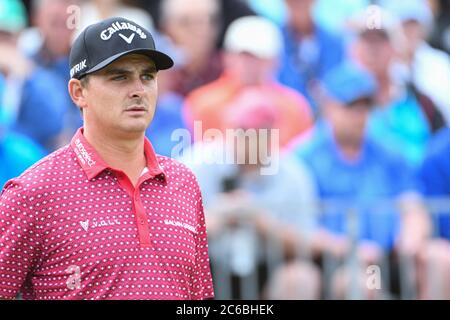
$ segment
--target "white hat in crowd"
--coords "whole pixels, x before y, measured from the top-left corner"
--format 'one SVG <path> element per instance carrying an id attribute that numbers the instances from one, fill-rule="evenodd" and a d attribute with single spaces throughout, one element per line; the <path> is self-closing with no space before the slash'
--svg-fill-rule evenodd
<path id="1" fill-rule="evenodd" d="M 269 20 L 265 18 L 257 16 L 246 16 L 233 21 L 228 28 L 225 35 L 224 46 L 226 51 L 239 53 L 244 52 L 251 54 L 260 58 L 268 59 L 275 58 L 280 54 L 282 47 L 282 36 L 278 26 L 273 23 Z"/>

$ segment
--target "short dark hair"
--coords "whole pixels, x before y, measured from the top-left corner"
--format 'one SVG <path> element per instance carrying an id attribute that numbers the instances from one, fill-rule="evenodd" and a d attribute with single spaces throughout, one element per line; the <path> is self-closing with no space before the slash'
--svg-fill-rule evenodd
<path id="1" fill-rule="evenodd" d="M 80 80 L 80 83 L 83 88 L 87 87 L 89 82 L 89 75 L 87 75 L 83 76 Z"/>
<path id="2" fill-rule="evenodd" d="M 88 86 L 89 82 L 89 75 L 85 75 L 79 80 L 80 82 L 80 86 L 81 84 L 82 88 L 86 88 Z M 83 108 L 79 108 L 81 113 L 82 115 L 83 113 Z"/>

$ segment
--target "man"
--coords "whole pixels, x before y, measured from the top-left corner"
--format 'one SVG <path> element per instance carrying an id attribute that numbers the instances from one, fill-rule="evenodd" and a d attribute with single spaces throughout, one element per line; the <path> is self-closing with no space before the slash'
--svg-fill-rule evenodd
<path id="1" fill-rule="evenodd" d="M 450 123 L 450 98 L 448 94 L 448 89 L 450 86 L 450 60 L 449 56 L 446 52 L 431 47 L 427 41 L 431 32 L 435 26 L 434 17 L 430 7 L 430 2 L 425 0 L 415 0 L 385 1 L 381 3 L 396 16 L 401 21 L 401 27 L 405 34 L 405 51 L 403 55 L 403 60 L 408 70 L 410 81 L 422 92 L 431 98 L 445 118 L 447 124 Z"/>
<path id="2" fill-rule="evenodd" d="M 21 74 L 26 72 L 28 65 L 28 61 L 20 56 L 15 55 L 17 52 L 14 44 L 13 35 L 23 28 L 26 22 L 24 9 L 20 2 L 12 1 L 3 1 L 0 10 L 0 164 L 0 185 L 2 188 L 6 181 L 20 174 L 28 167 L 37 161 L 45 155 L 44 151 L 37 145 L 25 137 L 10 130 L 10 126 L 13 119 L 15 100 L 19 94 L 17 77 Z"/>
<path id="3" fill-rule="evenodd" d="M 20 38 L 20 43 L 23 48 L 25 42 L 32 44 L 37 44 L 35 48 L 29 50 L 29 54 L 34 63 L 53 75 L 55 83 L 51 85 L 65 88 L 70 78 L 69 73 L 69 55 L 72 41 L 74 37 L 75 27 L 70 27 L 69 21 L 72 13 L 69 9 L 81 4 L 79 0 L 33 0 L 32 7 L 31 17 L 34 27 L 25 30 L 24 34 Z M 75 132 L 82 124 L 82 120 L 76 107 L 69 96 L 68 92 L 64 92 L 64 100 L 54 107 L 56 111 L 62 115 L 62 121 L 55 118 L 51 119 L 54 125 L 61 124 L 59 130 L 51 135 L 51 143 L 45 147 L 52 151 L 67 144 Z M 35 136 L 39 132 L 44 131 L 42 127 L 47 123 L 40 123 L 34 120 L 39 117 L 40 110 L 36 106 L 33 99 L 29 99 L 21 105 L 21 118 L 18 124 L 19 127 L 26 132 L 32 132 Z"/>
<path id="4" fill-rule="evenodd" d="M 378 28 L 371 28 L 367 24 L 367 14 L 356 15 L 354 22 L 355 38 L 351 45 L 352 58 L 375 77 L 378 87 L 375 102 L 376 106 L 371 114 L 367 129 L 373 137 L 388 148 L 395 152 L 400 150 L 410 165 L 417 167 L 422 160 L 426 146 L 434 131 L 441 127 L 444 123 L 442 115 L 430 99 L 410 81 L 404 78 L 397 58 L 398 52 L 403 50 L 404 34 L 396 18 L 380 9 L 382 19 Z"/>
<path id="5" fill-rule="evenodd" d="M 324 28 L 316 22 L 313 16 L 313 8 L 316 0 L 285 0 L 288 15 L 286 25 L 282 28 L 284 48 L 280 61 L 279 76 L 280 82 L 288 86 L 293 88 L 304 95 L 308 100 L 316 113 L 316 108 L 313 94 L 317 83 L 325 74 L 328 71 L 337 65 L 344 59 L 345 53 L 343 40 L 340 36 L 333 33 Z"/>
<path id="6" fill-rule="evenodd" d="M 261 17 L 250 16 L 236 19 L 226 31 L 224 46 L 224 71 L 219 79 L 197 89 L 187 96 L 185 106 L 185 116 L 187 125 L 196 132 L 195 124 L 201 124 L 202 136 L 196 135 L 194 141 L 201 141 L 204 133 L 209 129 L 218 129 L 225 133 L 226 127 L 224 116 L 230 103 L 245 89 L 251 87 L 257 87 L 266 100 L 274 105 L 280 115 L 273 127 L 280 130 L 280 144 L 282 148 L 294 137 L 312 126 L 312 117 L 309 105 L 304 97 L 288 87 L 282 85 L 275 80 L 275 71 L 282 45 L 281 35 L 276 25 Z M 264 37 L 255 36 L 263 33 Z"/>
<path id="7" fill-rule="evenodd" d="M 0 298 L 14 298 L 21 288 L 24 299 L 205 299 L 213 296 L 203 209 L 200 191 L 194 176 L 186 167 L 168 158 L 156 155 L 149 141 L 144 138 L 144 133 L 153 116 L 157 94 L 157 72 L 173 65 L 171 58 L 155 49 L 152 35 L 139 25 L 123 18 L 111 18 L 87 27 L 75 41 L 70 54 L 71 76 L 68 86 L 69 92 L 75 104 L 82 110 L 84 125 L 76 134 L 71 143 L 45 158 L 18 178 L 8 182 L 3 190 L 0 205 Z"/>
<path id="8" fill-rule="evenodd" d="M 68 98 L 66 91 L 66 85 L 52 72 L 31 62 L 22 52 L 19 45 L 19 36 L 26 24 L 26 12 L 21 2 L 17 0 L 5 0 L 0 7 L 0 71 L 5 77 L 7 93 L 3 107 L 8 114 L 9 120 L 13 130 L 28 137 L 48 150 L 54 150 L 56 138 L 63 128 L 64 110 L 61 106 L 67 104 Z"/>
<path id="9" fill-rule="evenodd" d="M 186 1 L 180 0 L 165 0 L 161 2 L 160 13 L 160 28 L 164 34 L 167 34 L 176 45 L 184 51 L 186 58 L 186 63 L 181 70 L 180 77 L 177 78 L 176 92 L 184 96 L 188 94 L 193 90 L 214 80 L 219 76 L 222 68 L 219 53 L 216 46 L 220 30 L 221 5 L 219 0 L 191 0 L 187 6 Z"/>
<path id="10" fill-rule="evenodd" d="M 324 229 L 323 245 L 325 250 L 339 256 L 350 252 L 350 239 L 357 247 L 358 256 L 364 265 L 379 263 L 383 253 L 398 253 L 412 255 L 416 254 L 428 235 L 429 229 L 429 222 L 417 198 L 413 174 L 400 156 L 387 150 L 366 135 L 366 126 L 377 88 L 375 79 L 368 73 L 352 63 L 346 63 L 334 69 L 323 78 L 323 92 L 320 103 L 324 114 L 324 120 L 318 123 L 307 141 L 297 146 L 294 151 L 307 165 L 314 175 L 320 198 L 325 201 L 326 208 L 321 218 L 321 224 Z M 399 201 L 403 215 L 392 205 L 380 205 L 385 201 Z"/>

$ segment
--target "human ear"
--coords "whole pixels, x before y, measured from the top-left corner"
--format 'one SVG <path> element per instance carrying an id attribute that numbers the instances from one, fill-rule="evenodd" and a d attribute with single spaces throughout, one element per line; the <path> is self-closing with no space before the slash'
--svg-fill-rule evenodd
<path id="1" fill-rule="evenodd" d="M 71 79 L 68 84 L 68 89 L 70 96 L 72 100 L 78 107 L 82 109 L 87 107 L 86 96 L 86 88 L 82 86 L 81 81 L 77 79 Z"/>

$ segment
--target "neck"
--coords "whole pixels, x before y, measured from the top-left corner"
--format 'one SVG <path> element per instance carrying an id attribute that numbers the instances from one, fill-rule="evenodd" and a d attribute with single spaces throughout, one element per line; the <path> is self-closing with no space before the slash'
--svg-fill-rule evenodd
<path id="1" fill-rule="evenodd" d="M 105 130 L 96 130 L 95 126 L 92 127 L 85 123 L 84 128 L 84 136 L 102 158 L 110 167 L 124 172 L 135 186 L 140 175 L 146 165 L 146 160 L 144 150 L 144 133 L 132 135 L 124 136 L 115 135 L 109 131 Z"/>
<path id="2" fill-rule="evenodd" d="M 360 158 L 362 150 L 362 141 L 349 141 L 346 139 L 341 139 L 338 137 L 336 137 L 336 141 L 340 150 L 344 156 L 345 159 L 350 161 L 351 162 L 357 161 Z"/>
<path id="3" fill-rule="evenodd" d="M 305 23 L 297 24 L 292 23 L 291 26 L 292 28 L 297 34 L 303 36 L 301 37 L 306 37 L 314 35 L 314 24 L 311 20 L 307 22 L 305 20 Z"/>
<path id="4" fill-rule="evenodd" d="M 341 146 L 341 150 L 345 158 L 351 162 L 353 162 L 357 161 L 360 157 L 361 153 L 361 148 L 360 146 L 352 145 L 344 145 L 346 146 Z"/>

